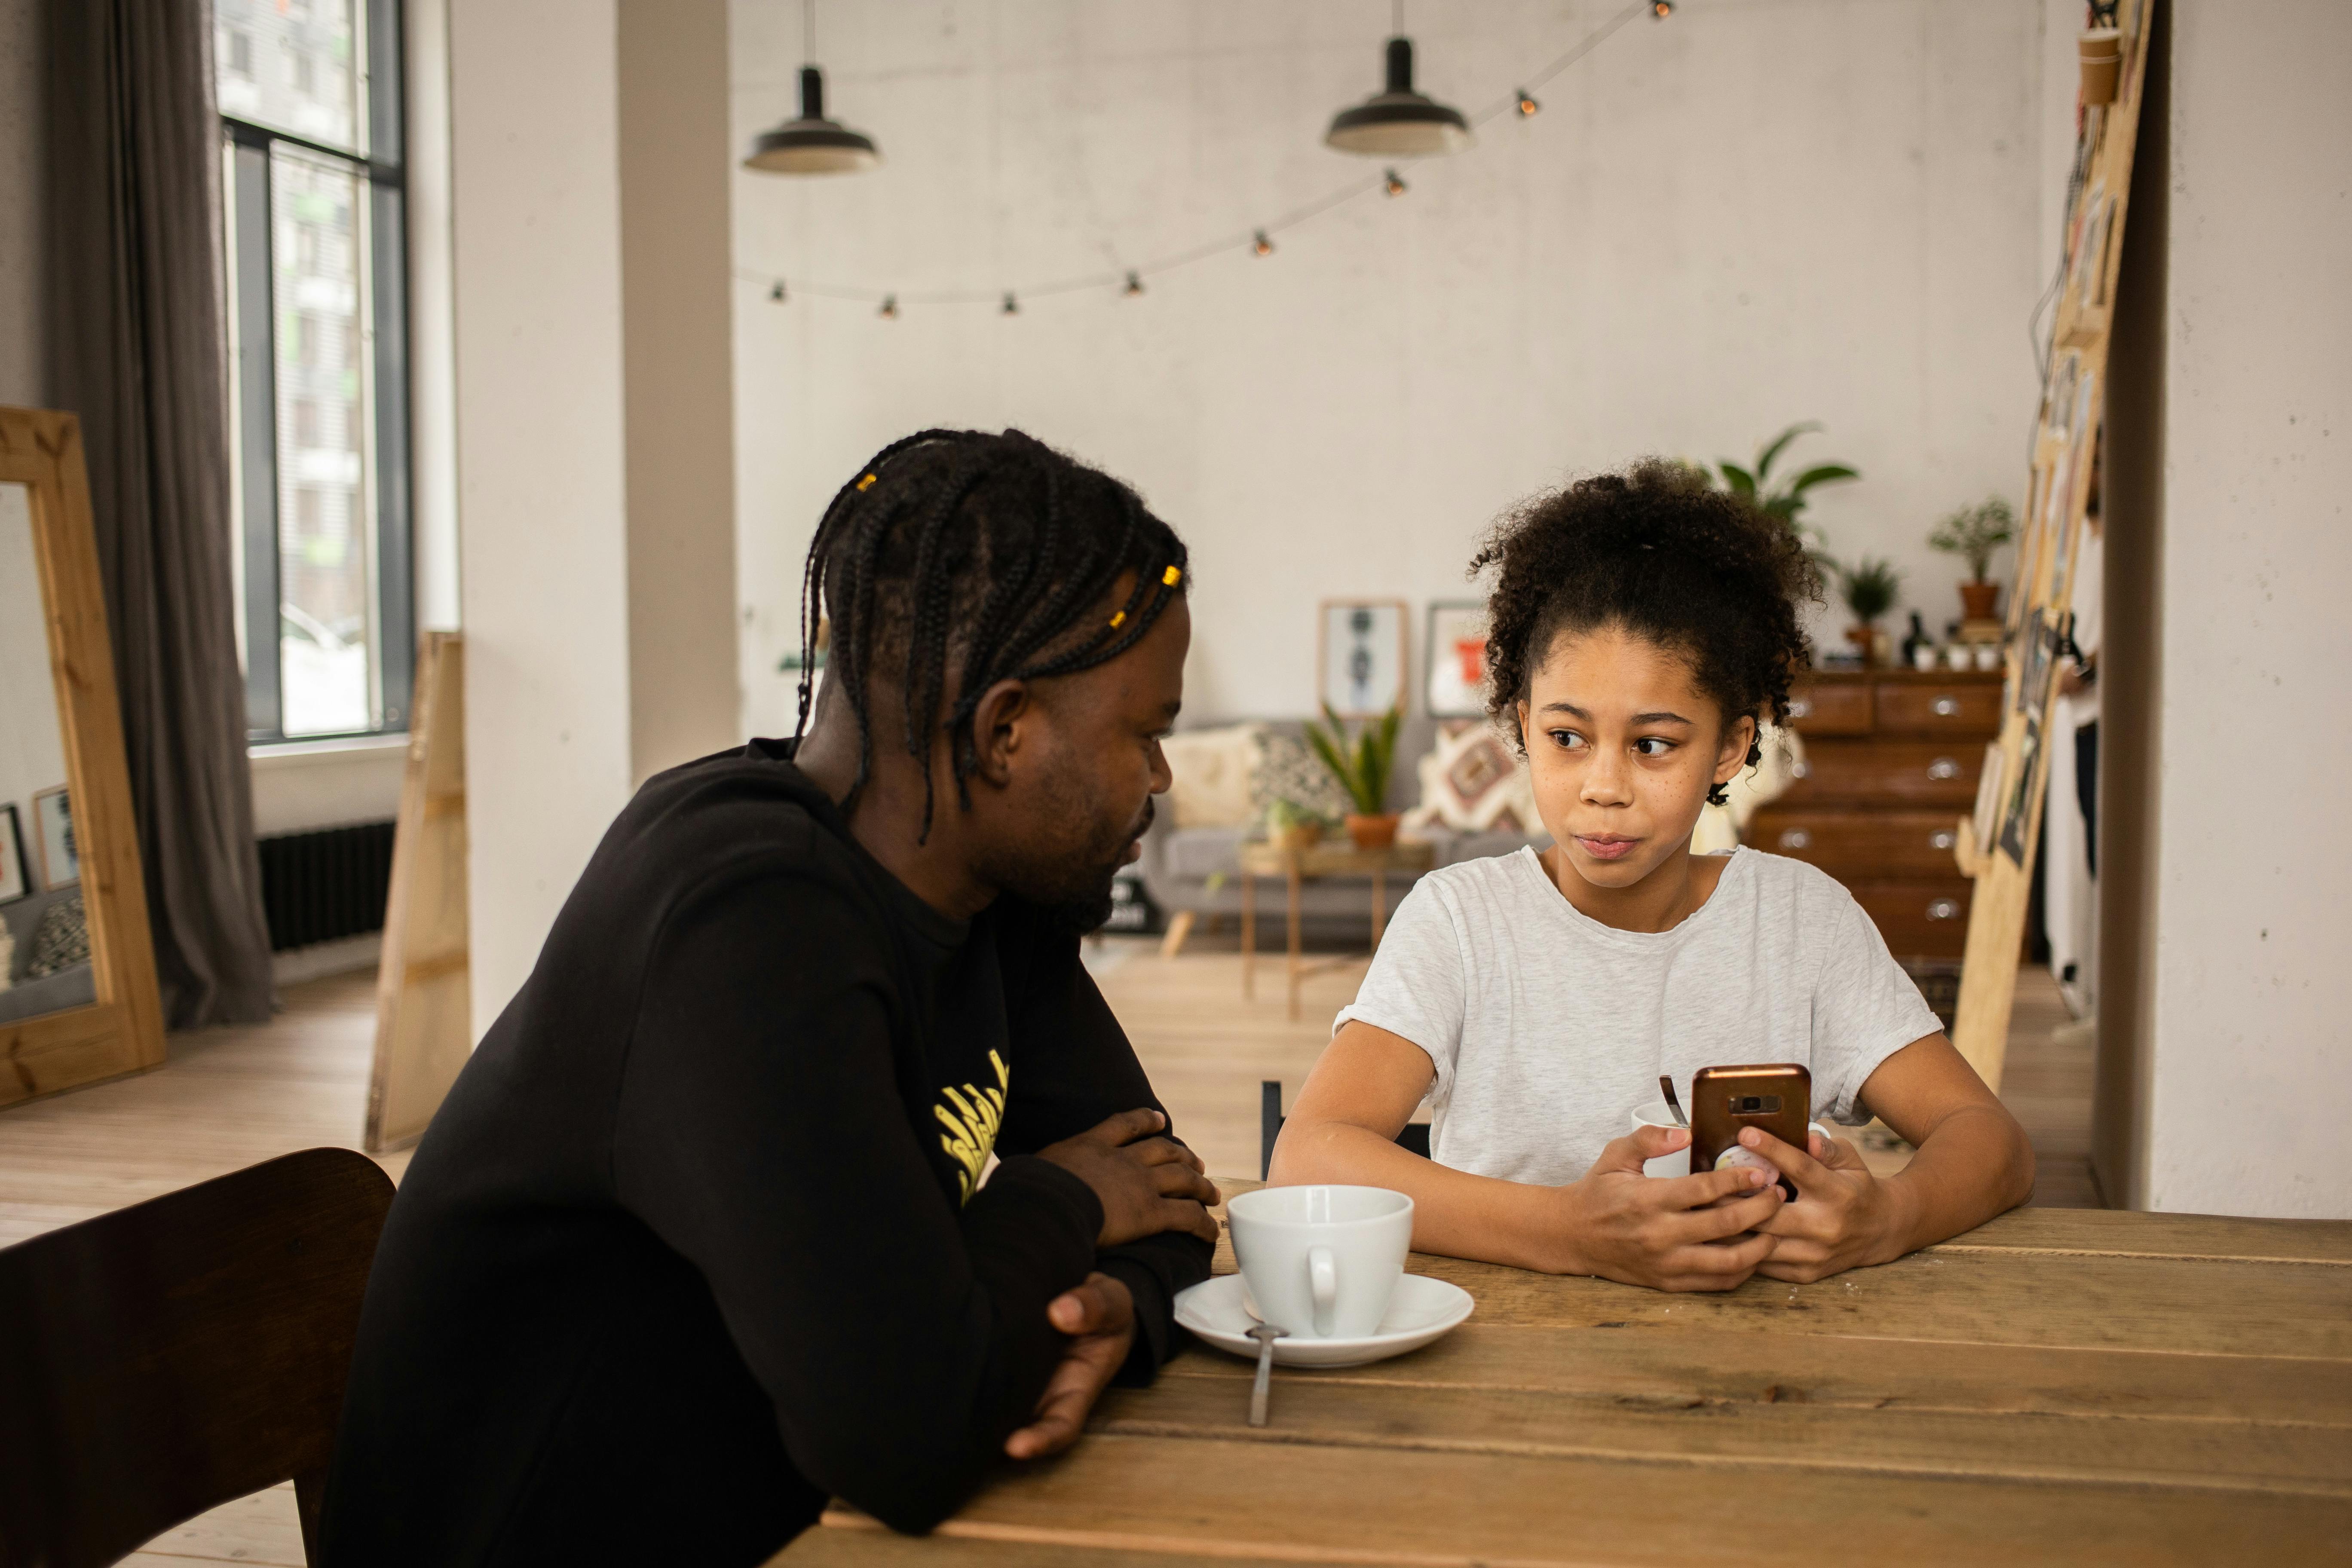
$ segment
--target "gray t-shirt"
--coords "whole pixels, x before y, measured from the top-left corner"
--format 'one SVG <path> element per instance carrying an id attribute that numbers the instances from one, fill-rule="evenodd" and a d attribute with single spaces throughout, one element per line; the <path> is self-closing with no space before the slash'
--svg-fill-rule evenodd
<path id="1" fill-rule="evenodd" d="M 1533 849 L 1454 864 L 1424 876 L 1400 906 L 1355 1000 L 1334 1023 L 1360 1020 L 1413 1042 L 1431 1057 L 1432 1154 L 1445 1166 L 1528 1184 L 1562 1184 L 1582 1177 L 1605 1143 L 1629 1131 L 1629 1112 L 1660 1100 L 1659 1075 L 1671 1073 L 1686 1110 L 1692 1076 L 1701 1067 L 1788 1062 L 1810 1068 L 1815 1120 L 1865 1122 L 1860 1089 L 1886 1057 L 1942 1027 L 1864 911 L 1842 885 L 1810 865 L 1743 847 L 1734 850 L 1708 901 L 1675 928 L 1659 934 L 1612 930 L 1580 912 L 1559 891 Z"/>

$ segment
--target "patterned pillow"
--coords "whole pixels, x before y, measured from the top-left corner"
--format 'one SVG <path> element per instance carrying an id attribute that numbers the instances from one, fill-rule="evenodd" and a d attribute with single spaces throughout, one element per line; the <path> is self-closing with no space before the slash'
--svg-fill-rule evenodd
<path id="1" fill-rule="evenodd" d="M 1461 720 L 1441 722 L 1435 746 L 1418 764 L 1422 793 L 1420 805 L 1404 816 L 1404 826 L 1417 829 L 1439 825 L 1457 832 L 1513 831 L 1532 836 L 1543 832 L 1527 766 L 1507 740 L 1485 720 Z"/>
<path id="2" fill-rule="evenodd" d="M 1299 735 L 1271 732 L 1265 734 L 1262 758 L 1251 783 L 1254 812 L 1261 817 L 1275 800 L 1286 800 L 1328 821 L 1338 822 L 1354 809 L 1339 784 Z"/>
<path id="3" fill-rule="evenodd" d="M 44 912 L 33 938 L 32 952 L 26 971 L 26 979 L 38 979 L 90 963 L 91 954 L 89 935 L 81 895 L 77 892 L 50 905 Z"/>
<path id="4" fill-rule="evenodd" d="M 1254 798 L 1254 781 L 1260 761 L 1264 728 L 1257 724 L 1243 724 L 1221 728 L 1184 731 L 1166 737 L 1161 745 L 1173 776 L 1168 805 L 1177 828 L 1243 826 L 1255 820 L 1259 813 Z"/>

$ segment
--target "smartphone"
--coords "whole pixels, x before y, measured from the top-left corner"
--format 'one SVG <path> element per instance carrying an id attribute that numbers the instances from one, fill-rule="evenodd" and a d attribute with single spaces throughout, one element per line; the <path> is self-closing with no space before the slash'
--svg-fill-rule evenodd
<path id="1" fill-rule="evenodd" d="M 1742 1129 L 1754 1125 L 1799 1151 L 1809 1151 L 1810 1071 L 1796 1063 L 1705 1068 L 1694 1076 L 1691 1091 L 1691 1172 L 1697 1173 L 1712 1171 L 1722 1153 L 1736 1147 Z M 1792 1183 L 1783 1174 L 1779 1183 L 1788 1198 L 1798 1196 Z"/>

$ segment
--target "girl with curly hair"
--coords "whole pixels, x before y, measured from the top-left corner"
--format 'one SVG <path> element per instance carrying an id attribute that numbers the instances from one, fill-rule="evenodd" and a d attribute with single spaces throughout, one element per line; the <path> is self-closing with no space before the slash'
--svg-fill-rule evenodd
<path id="1" fill-rule="evenodd" d="M 1344 1011 L 1275 1149 L 1274 1181 L 1376 1184 L 1413 1196 L 1417 1249 L 1675 1289 L 1729 1289 L 1755 1274 L 1799 1283 L 1893 1258 L 1972 1227 L 2026 1198 L 2034 1161 L 2022 1130 L 1955 1049 L 1867 917 L 1843 886 L 1810 865 L 1746 848 L 1697 856 L 1690 842 L 1702 808 L 1759 757 L 1759 724 L 1786 721 L 1790 684 L 1811 658 L 1798 607 L 1819 591 L 1812 565 L 1785 525 L 1674 466 L 1654 460 L 1531 499 L 1502 520 L 1471 569 L 1492 572 L 1489 713 L 1523 750 L 1551 847 L 1446 867 L 1423 879 L 1401 906 L 1354 1004 Z M 1685 1085 L 1703 1067 L 1780 1060 L 1810 1068 L 1816 1113 L 1855 1126 L 1876 1114 L 1918 1151 L 1899 1175 L 1874 1178 L 1852 1143 L 1814 1133 L 1801 1150 L 1749 1128 L 1742 1142 L 1769 1163 L 1650 1180 L 1643 1162 L 1687 1148 L 1687 1131 L 1653 1127 L 1622 1135 L 1665 1074 Z M 1424 1098 L 1433 1109 L 1430 1160 L 1392 1140 Z"/>

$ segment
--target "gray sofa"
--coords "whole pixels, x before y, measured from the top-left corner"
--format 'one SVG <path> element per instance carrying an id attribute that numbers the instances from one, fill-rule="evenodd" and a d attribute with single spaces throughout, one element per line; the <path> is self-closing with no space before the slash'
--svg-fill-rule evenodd
<path id="1" fill-rule="evenodd" d="M 1264 836 L 1261 826 L 1177 828 L 1172 813 L 1163 811 L 1145 837 L 1139 868 L 1150 899 L 1169 918 L 1187 910 L 1196 916 L 1238 916 L 1243 902 L 1237 853 L 1243 840 Z M 1307 881 L 1302 889 L 1302 932 L 1310 939 L 1369 941 L 1370 879 L 1330 877 Z M 1436 743 L 1437 723 L 1416 714 L 1402 722 L 1388 799 L 1389 810 L 1402 812 L 1418 804 L 1420 787 L 1416 764 Z M 1456 834 L 1433 826 L 1415 833 L 1436 843 L 1436 865 L 1509 853 L 1529 844 L 1549 845 L 1549 836 L 1528 837 L 1510 832 Z M 1259 943 L 1269 951 L 1284 942 L 1285 901 L 1279 885 L 1266 880 L 1258 888 Z M 1388 882 L 1388 905 L 1391 912 L 1409 891 L 1414 878 L 1391 876 Z M 1299 720 L 1263 721 L 1268 731 L 1297 736 L 1304 729 Z"/>
<path id="2" fill-rule="evenodd" d="M 31 961 L 34 938 L 44 911 L 53 903 L 74 896 L 79 889 L 70 888 L 58 891 L 34 894 L 0 905 L 0 916 L 15 942 L 15 952 L 10 963 L 12 985 L 0 993 L 0 1025 L 89 1005 L 95 1001 L 94 970 L 86 963 L 60 973 L 28 981 L 22 973 Z"/>

